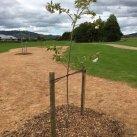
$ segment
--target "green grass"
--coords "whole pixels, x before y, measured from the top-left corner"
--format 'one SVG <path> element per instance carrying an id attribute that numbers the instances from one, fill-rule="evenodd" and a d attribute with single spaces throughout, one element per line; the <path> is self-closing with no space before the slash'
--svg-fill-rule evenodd
<path id="1" fill-rule="evenodd" d="M 114 48 L 109 46 L 96 44 L 74 44 L 74 45 L 72 48 L 72 56 L 71 63 L 72 67 L 76 69 L 80 69 L 81 67 L 81 63 L 77 61 L 77 56 L 79 59 L 83 56 L 89 56 L 93 55 L 97 52 L 100 52 L 100 56 L 98 62 L 96 63 L 94 63 L 90 61 L 89 60 L 85 62 L 85 66 L 86 64 L 88 74 L 105 78 L 117 81 L 120 81 L 128 83 L 132 86 L 137 87 L 137 60 L 136 62 L 137 56 L 137 52 L 123 49 Z M 67 54 L 67 52 L 65 55 L 66 58 Z"/>
<path id="2" fill-rule="evenodd" d="M 86 44 L 74 43 L 74 45 L 72 47 L 72 53 L 71 66 L 76 69 L 81 69 L 81 65 L 79 60 L 79 63 L 77 59 L 78 57 L 79 59 L 83 56 L 89 56 L 93 55 L 97 52 L 100 52 L 100 57 L 98 62 L 96 63 L 94 63 L 90 61 L 86 61 L 85 64 L 86 65 L 88 74 L 91 75 L 105 78 L 117 81 L 120 81 L 125 82 L 131 85 L 132 86 L 137 87 L 137 60 L 136 62 L 137 56 L 137 51 L 134 51 L 123 49 L 114 48 L 112 47 L 100 44 Z M 53 45 L 60 46 L 64 46 L 69 44 L 69 42 L 67 41 L 49 41 L 45 42 L 29 42 L 28 45 L 29 47 L 42 46 L 55 46 Z M 11 49 L 16 48 L 20 48 L 22 44 L 18 43 L 0 43 L 0 52 L 5 52 Z M 67 55 L 67 51 L 64 56 L 65 58 Z"/>
<path id="3" fill-rule="evenodd" d="M 28 42 L 27 45 L 29 47 L 33 47 L 48 46 L 55 46 L 53 45 L 60 46 L 65 46 L 69 44 L 69 42 L 67 41 L 48 41 L 42 42 L 44 41 L 40 42 Z M 21 43 L 15 42 L 0 42 L 0 54 L 2 52 L 6 52 L 10 50 L 11 49 L 17 48 L 21 48 L 22 47 Z"/>
<path id="4" fill-rule="evenodd" d="M 137 38 L 123 38 L 119 41 L 113 42 L 97 42 L 93 43 L 95 42 L 91 43 L 86 43 L 89 44 L 96 44 L 94 43 L 99 44 L 116 44 L 128 46 L 137 47 Z"/>
<path id="5" fill-rule="evenodd" d="M 122 45 L 130 46 L 137 47 L 137 38 L 124 38 L 120 40 L 121 41 L 115 42 L 114 43 Z"/>

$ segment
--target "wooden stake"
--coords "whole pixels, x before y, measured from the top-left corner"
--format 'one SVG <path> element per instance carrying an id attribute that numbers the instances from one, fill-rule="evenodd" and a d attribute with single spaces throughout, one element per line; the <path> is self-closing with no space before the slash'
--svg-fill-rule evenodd
<path id="1" fill-rule="evenodd" d="M 86 70 L 85 66 L 83 66 L 82 71 L 82 83 L 81 96 L 81 115 L 83 115 L 85 104 L 85 94 L 86 80 Z"/>
<path id="2" fill-rule="evenodd" d="M 55 104 L 55 73 L 54 72 L 50 72 L 49 75 L 50 90 L 50 107 L 51 121 L 51 137 L 56 137 L 56 119 Z"/>

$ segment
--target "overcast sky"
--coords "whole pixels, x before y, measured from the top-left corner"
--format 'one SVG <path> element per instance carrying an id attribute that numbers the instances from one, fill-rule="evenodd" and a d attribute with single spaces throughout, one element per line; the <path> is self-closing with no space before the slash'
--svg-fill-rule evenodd
<path id="1" fill-rule="evenodd" d="M 26 30 L 44 34 L 50 34 L 61 35 L 63 32 L 72 30 L 71 29 L 71 27 L 69 17 L 63 14 L 64 15 L 52 14 L 48 13 L 45 9 L 46 2 L 50 2 L 50 0 L 0 0 L 0 30 Z M 99 0 L 95 3 L 91 5 L 91 9 L 96 12 L 97 16 L 95 17 L 98 18 L 99 16 L 104 20 L 106 20 L 109 16 L 111 14 L 115 14 L 117 18 L 121 28 L 121 31 L 125 34 L 127 34 L 137 32 L 137 0 Z M 73 6 L 74 0 L 53 0 L 53 2 L 61 2 L 62 5 L 67 8 L 74 9 Z M 92 19 L 86 16 L 85 17 L 84 16 L 80 22 L 80 23 L 86 21 L 92 21 Z"/>

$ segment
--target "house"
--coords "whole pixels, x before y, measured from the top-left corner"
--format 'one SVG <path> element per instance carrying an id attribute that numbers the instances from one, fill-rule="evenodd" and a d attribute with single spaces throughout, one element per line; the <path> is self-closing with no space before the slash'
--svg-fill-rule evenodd
<path id="1" fill-rule="evenodd" d="M 0 34 L 0 41 L 17 41 L 19 39 L 15 37 L 10 35 L 6 35 Z"/>

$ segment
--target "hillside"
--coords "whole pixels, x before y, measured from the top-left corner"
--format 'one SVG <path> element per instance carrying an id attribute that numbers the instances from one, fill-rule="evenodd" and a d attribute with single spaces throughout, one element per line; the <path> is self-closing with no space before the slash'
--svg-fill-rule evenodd
<path id="1" fill-rule="evenodd" d="M 24 38 L 24 39 L 39 40 L 50 40 L 48 39 L 52 40 L 50 39 L 56 39 L 60 36 L 56 35 L 45 35 L 32 32 L 28 31 L 21 31 L 15 30 L 13 31 L 0 31 L 0 34 L 9 35 L 11 35 L 18 38 L 19 39 Z"/>
<path id="2" fill-rule="evenodd" d="M 125 35 L 127 37 L 137 37 L 137 33 L 133 33 Z"/>

